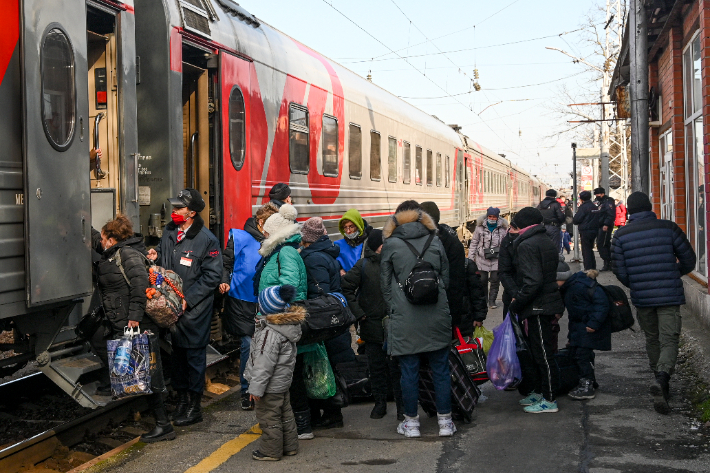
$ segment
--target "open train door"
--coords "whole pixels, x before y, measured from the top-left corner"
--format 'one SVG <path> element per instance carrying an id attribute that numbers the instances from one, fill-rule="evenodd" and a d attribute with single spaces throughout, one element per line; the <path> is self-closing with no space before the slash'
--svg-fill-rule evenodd
<path id="1" fill-rule="evenodd" d="M 88 112 L 86 2 L 57 2 L 53 0 L 22 0 L 21 46 L 24 118 L 23 130 L 25 190 L 24 188 L 27 302 L 30 307 L 67 300 L 92 293 L 90 244 L 91 240 L 89 167 L 87 122 Z"/>

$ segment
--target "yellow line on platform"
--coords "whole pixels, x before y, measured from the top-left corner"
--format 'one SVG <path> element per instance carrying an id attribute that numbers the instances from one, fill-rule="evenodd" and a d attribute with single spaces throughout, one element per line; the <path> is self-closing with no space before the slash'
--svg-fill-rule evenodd
<path id="1" fill-rule="evenodd" d="M 255 424 L 250 430 L 227 442 L 197 464 L 186 471 L 185 473 L 208 473 L 220 466 L 244 448 L 259 438 L 261 434 L 259 424 Z"/>

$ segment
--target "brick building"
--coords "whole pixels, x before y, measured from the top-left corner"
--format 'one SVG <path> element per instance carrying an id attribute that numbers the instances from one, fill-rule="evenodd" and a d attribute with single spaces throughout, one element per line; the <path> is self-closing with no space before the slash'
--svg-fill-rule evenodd
<path id="1" fill-rule="evenodd" d="M 705 229 L 708 218 L 705 203 L 709 168 L 708 155 L 710 151 L 710 0 L 672 0 L 666 1 L 644 0 L 648 23 L 649 133 L 650 163 L 648 171 L 653 208 L 659 217 L 673 220 L 685 231 L 698 257 L 696 268 L 689 276 L 684 278 L 689 309 L 702 317 L 710 326 L 710 298 L 708 291 L 708 263 L 707 259 L 708 235 Z M 618 100 L 617 108 L 620 118 L 629 107 L 623 100 L 629 96 L 627 88 L 629 80 L 629 40 L 634 37 L 627 24 L 618 61 L 613 76 L 610 92 L 613 99 Z"/>

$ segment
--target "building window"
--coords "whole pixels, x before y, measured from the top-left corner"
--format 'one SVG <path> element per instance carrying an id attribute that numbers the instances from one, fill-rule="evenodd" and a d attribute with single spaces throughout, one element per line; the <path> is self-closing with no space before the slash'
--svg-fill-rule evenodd
<path id="1" fill-rule="evenodd" d="M 229 102 L 229 145 L 231 162 L 235 170 L 239 171 L 243 167 L 245 156 L 245 108 L 243 95 L 238 87 L 234 87 L 230 93 Z"/>
<path id="2" fill-rule="evenodd" d="M 338 123 L 336 118 L 328 115 L 323 115 L 322 146 L 322 170 L 324 176 L 333 177 L 337 177 L 339 173 L 338 150 Z"/>
<path id="3" fill-rule="evenodd" d="M 290 104 L 289 125 L 290 134 L 289 145 L 289 155 L 290 169 L 292 173 L 305 174 L 309 173 L 309 115 L 307 107 L 293 103 Z"/>
<path id="4" fill-rule="evenodd" d="M 437 152 L 436 159 L 436 185 L 440 187 L 441 185 L 442 187 L 442 161 L 441 154 Z"/>
<path id="5" fill-rule="evenodd" d="M 403 157 L 403 184 L 411 184 L 411 146 L 409 142 L 404 142 Z"/>
<path id="6" fill-rule="evenodd" d="M 72 46 L 66 34 L 60 28 L 51 28 L 43 39 L 41 53 L 42 112 L 44 129 L 46 135 L 51 145 L 58 151 L 65 151 L 71 144 L 75 127 L 76 101 L 74 56 Z"/>
<path id="7" fill-rule="evenodd" d="M 697 255 L 696 272 L 703 277 L 707 277 L 707 245 L 705 228 L 706 224 L 705 209 L 706 196 L 704 183 L 705 177 L 705 171 L 703 147 L 703 130 L 701 76 L 701 47 L 700 34 L 696 34 L 683 51 L 683 69 L 685 130 L 687 199 L 686 206 L 687 235 Z"/>
<path id="8" fill-rule="evenodd" d="M 666 133 L 662 134 L 659 140 L 659 164 L 660 198 L 661 210 L 660 214 L 661 218 L 666 219 L 674 220 L 674 187 L 673 152 L 672 131 L 669 129 Z"/>
<path id="9" fill-rule="evenodd" d="M 360 179 L 362 174 L 362 142 L 361 129 L 359 125 L 350 123 L 349 128 L 349 155 L 348 159 L 349 165 L 349 175 L 351 179 Z"/>
<path id="10" fill-rule="evenodd" d="M 397 142 L 396 138 L 390 137 L 388 139 L 388 178 L 389 182 L 397 182 Z"/>
<path id="11" fill-rule="evenodd" d="M 431 150 L 427 150 L 426 176 L 426 181 L 428 186 L 432 186 L 433 184 L 433 154 Z"/>
<path id="12" fill-rule="evenodd" d="M 381 138 L 379 132 L 372 130 L 370 134 L 371 140 L 370 167 L 370 172 L 371 180 L 379 181 L 381 178 Z"/>
<path id="13" fill-rule="evenodd" d="M 415 153 L 415 185 L 422 185 L 422 149 L 420 146 L 416 146 Z"/>
<path id="14" fill-rule="evenodd" d="M 450 158 L 447 154 L 445 157 L 445 187 L 449 188 L 451 185 L 451 175 Z"/>

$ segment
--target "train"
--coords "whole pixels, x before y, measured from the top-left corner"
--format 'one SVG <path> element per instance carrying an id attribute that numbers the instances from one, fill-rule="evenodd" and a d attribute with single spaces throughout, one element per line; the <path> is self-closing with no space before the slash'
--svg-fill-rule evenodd
<path id="1" fill-rule="evenodd" d="M 441 208 L 441 221 L 455 227 L 472 223 L 490 206 L 500 207 L 502 216 L 510 216 L 523 207 L 537 204 L 547 188 L 540 180 L 462 133 L 460 129 L 420 110 L 255 17 L 232 0 L 9 0 L 0 19 L 0 200 L 0 322 L 3 330 L 14 330 L 14 339 L 0 344 L 0 350 L 13 350 L 16 356 L 0 360 L 0 373 L 33 358 L 45 374 L 85 407 L 96 407 L 106 402 L 94 396 L 95 384 L 88 375 L 102 366 L 84 341 L 76 339 L 73 328 L 86 310 L 93 293 L 91 262 L 91 227 L 99 228 L 119 212 L 130 217 L 149 245 L 157 243 L 169 214 L 167 199 L 188 186 L 201 190 L 207 205 L 201 214 L 210 229 L 224 243 L 231 228 L 239 228 L 267 200 L 270 187 L 279 182 L 289 183 L 300 220 L 321 215 L 330 234 L 338 238 L 337 221 L 348 208 L 357 208 L 372 227 L 380 227 L 403 199 L 432 200 Z M 102 149 L 99 159 L 91 159 L 91 149 Z"/>

